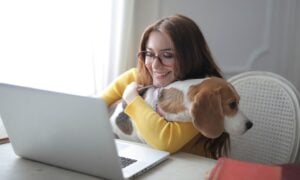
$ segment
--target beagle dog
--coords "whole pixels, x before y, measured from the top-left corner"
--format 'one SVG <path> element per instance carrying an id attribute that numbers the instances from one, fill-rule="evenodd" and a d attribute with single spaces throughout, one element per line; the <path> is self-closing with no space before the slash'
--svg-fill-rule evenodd
<path id="1" fill-rule="evenodd" d="M 167 120 L 170 121 L 175 121 L 192 122 L 195 128 L 203 135 L 209 138 L 216 138 L 221 135 L 224 131 L 230 134 L 235 134 L 239 135 L 244 133 L 253 126 L 252 122 L 243 114 L 239 108 L 239 103 L 240 97 L 232 85 L 222 78 L 214 77 L 208 77 L 210 78 L 198 79 L 194 79 L 174 82 L 165 87 L 159 88 L 153 87 L 149 87 L 143 95 L 145 100 L 153 109 Z M 144 142 L 142 138 L 137 131 L 134 124 L 124 112 L 124 108 L 126 107 L 126 103 L 117 103 L 114 111 L 111 116 L 110 120 L 116 137 L 121 139 L 140 142 Z M 133 85 L 137 88 L 137 84 Z"/>

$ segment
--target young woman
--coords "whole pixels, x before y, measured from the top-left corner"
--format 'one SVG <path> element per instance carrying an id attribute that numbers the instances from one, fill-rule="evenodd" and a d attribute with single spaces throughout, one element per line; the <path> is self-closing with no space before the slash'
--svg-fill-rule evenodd
<path id="1" fill-rule="evenodd" d="M 220 70 L 214 61 L 204 37 L 201 31 L 195 22 L 189 18 L 182 15 L 174 15 L 160 20 L 146 28 L 142 36 L 138 54 L 138 59 L 137 68 L 131 69 L 120 76 L 102 93 L 101 97 L 107 102 L 108 106 L 122 98 L 128 103 L 125 112 L 134 122 L 143 139 L 151 146 L 158 149 L 172 152 L 183 151 L 197 154 L 213 158 L 217 158 L 227 153 L 229 141 L 229 137 L 227 133 L 223 133 L 220 137 L 213 139 L 204 136 L 194 128 L 192 123 L 174 122 L 168 122 L 150 107 L 137 92 L 136 83 L 140 86 L 144 86 L 153 85 L 159 87 L 163 87 L 177 80 L 182 80 L 212 76 L 222 77 Z"/>

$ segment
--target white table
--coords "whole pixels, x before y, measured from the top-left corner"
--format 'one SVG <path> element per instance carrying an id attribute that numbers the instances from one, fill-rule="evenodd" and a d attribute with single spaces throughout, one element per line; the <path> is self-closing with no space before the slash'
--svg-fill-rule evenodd
<path id="1" fill-rule="evenodd" d="M 63 169 L 21 158 L 15 155 L 11 146 L 11 144 L 2 144 L 0 147 L 0 179 L 7 180 L 100 180 L 98 178 L 75 172 Z M 152 169 L 151 169 L 138 177 L 134 179 L 146 180 L 147 179 L 152 180 L 185 179 L 191 180 L 195 179 L 200 180 L 205 178 L 206 172 L 212 169 L 216 162 L 215 160 L 210 159 L 186 153 L 181 153 L 181 152 L 170 156 L 170 158 Z"/>

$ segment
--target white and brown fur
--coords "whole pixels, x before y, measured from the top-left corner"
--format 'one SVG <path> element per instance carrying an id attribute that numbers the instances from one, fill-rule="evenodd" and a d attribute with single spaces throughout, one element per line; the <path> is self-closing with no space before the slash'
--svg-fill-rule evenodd
<path id="1" fill-rule="evenodd" d="M 239 103 L 240 97 L 232 85 L 223 79 L 215 77 L 210 77 L 210 78 L 186 80 L 184 81 L 176 81 L 165 87 L 161 88 L 149 87 L 143 95 L 146 102 L 155 110 L 168 121 L 175 121 L 192 122 L 195 128 L 204 136 L 210 138 L 216 138 L 224 132 L 228 132 L 230 134 L 242 134 L 252 127 L 252 122 L 239 110 Z M 139 142 L 143 142 L 143 138 L 139 134 L 134 124 L 124 112 L 124 110 L 126 103 L 118 103 L 110 119 L 114 132 L 118 138 Z"/>

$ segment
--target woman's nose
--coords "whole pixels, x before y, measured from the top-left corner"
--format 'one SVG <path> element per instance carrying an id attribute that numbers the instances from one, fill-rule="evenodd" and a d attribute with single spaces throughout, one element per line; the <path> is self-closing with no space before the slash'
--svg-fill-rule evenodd
<path id="1" fill-rule="evenodd" d="M 162 65 L 161 61 L 157 55 L 156 57 L 152 57 L 154 58 L 152 63 L 152 67 L 158 68 L 159 67 L 163 66 L 163 63 Z"/>

